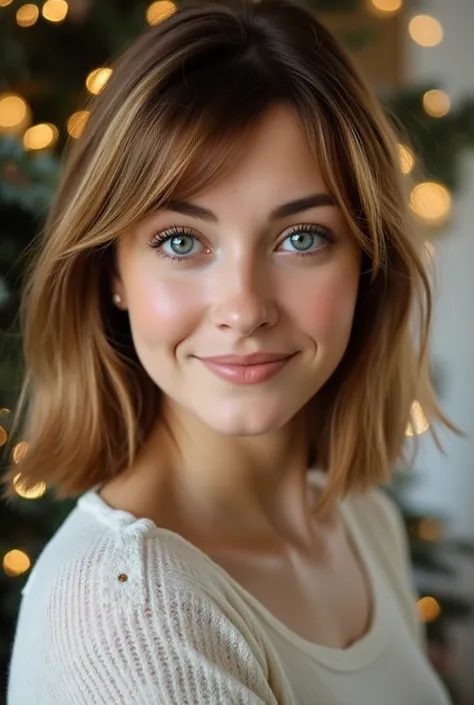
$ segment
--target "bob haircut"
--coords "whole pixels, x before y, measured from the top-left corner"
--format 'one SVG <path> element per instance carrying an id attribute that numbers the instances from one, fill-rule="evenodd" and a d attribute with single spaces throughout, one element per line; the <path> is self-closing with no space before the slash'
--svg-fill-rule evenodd
<path id="1" fill-rule="evenodd" d="M 359 289 L 351 338 L 341 364 L 309 404 L 323 410 L 314 426 L 308 462 L 328 471 L 328 484 L 321 506 L 350 491 L 389 481 L 391 465 L 401 456 L 413 401 L 419 401 L 430 423 L 437 420 L 456 431 L 437 405 L 429 380 L 428 341 L 431 312 L 430 278 L 425 271 L 423 241 L 417 236 L 408 205 L 406 178 L 401 173 L 396 136 L 377 101 L 342 48 L 309 10 L 290 0 L 223 0 L 185 5 L 160 24 L 144 31 L 112 65 L 113 72 L 103 92 L 91 99 L 89 120 L 81 137 L 70 145 L 60 184 L 42 232 L 38 256 L 29 264 L 21 314 L 26 372 L 13 424 L 29 447 L 19 464 L 11 464 L 3 477 L 3 497 L 14 497 L 13 478 L 20 472 L 22 486 L 28 490 L 41 481 L 54 488 L 59 499 L 80 494 L 128 469 L 160 413 L 160 391 L 143 369 L 134 350 L 127 313 L 116 308 L 110 299 L 116 241 L 131 227 L 174 198 L 189 198 L 225 174 L 257 119 L 277 104 L 288 106 L 297 114 L 328 188 L 344 214 L 363 253 Z"/>

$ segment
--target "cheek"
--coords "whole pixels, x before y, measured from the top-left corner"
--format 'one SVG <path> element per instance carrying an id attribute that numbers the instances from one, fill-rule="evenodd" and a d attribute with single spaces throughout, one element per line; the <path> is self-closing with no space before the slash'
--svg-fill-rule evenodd
<path id="1" fill-rule="evenodd" d="M 177 342 L 188 335 L 195 323 L 201 306 L 198 290 L 188 281 L 179 280 L 170 281 L 165 278 L 156 276 L 156 273 L 148 274 L 142 271 L 140 277 L 135 277 L 127 288 L 127 294 L 129 313 L 131 325 L 135 338 L 139 337 L 143 342 L 160 343 Z"/>
<path id="2" fill-rule="evenodd" d="M 304 292 L 300 286 L 298 300 L 293 300 L 293 310 L 298 312 L 297 316 L 300 328 L 317 341 L 321 342 L 335 336 L 347 339 L 351 330 L 358 289 L 358 270 L 354 268 L 336 268 L 329 269 L 321 276 L 315 276 L 312 282 L 307 282 Z"/>

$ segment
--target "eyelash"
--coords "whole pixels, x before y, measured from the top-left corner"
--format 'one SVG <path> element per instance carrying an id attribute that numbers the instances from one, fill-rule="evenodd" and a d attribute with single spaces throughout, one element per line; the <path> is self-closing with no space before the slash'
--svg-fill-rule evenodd
<path id="1" fill-rule="evenodd" d="M 155 234 L 149 242 L 150 247 L 157 250 L 159 256 L 172 261 L 189 261 L 198 255 L 175 255 L 163 254 L 160 249 L 162 245 L 175 237 L 186 236 L 190 237 L 200 242 L 199 238 L 195 234 L 192 230 L 186 227 L 178 226 L 172 226 L 172 227 Z M 301 232 L 305 232 L 319 236 L 326 240 L 328 244 L 334 244 L 335 240 L 330 230 L 322 226 L 315 224 L 299 224 L 291 227 L 282 240 L 282 243 L 296 233 Z M 307 252 L 298 252 L 296 249 L 292 254 L 299 256 L 314 256 L 318 254 L 320 249 Z"/>

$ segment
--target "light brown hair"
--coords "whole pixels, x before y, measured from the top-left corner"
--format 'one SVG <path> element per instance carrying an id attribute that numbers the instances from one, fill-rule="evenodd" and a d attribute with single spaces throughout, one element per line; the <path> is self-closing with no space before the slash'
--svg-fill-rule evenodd
<path id="1" fill-rule="evenodd" d="M 25 489 L 43 480 L 61 497 L 77 495 L 109 479 L 131 465 L 159 413 L 160 392 L 142 368 L 133 346 L 127 314 L 112 305 L 110 283 L 115 243 L 125 231 L 175 196 L 189 198 L 232 168 L 232 156 L 257 119 L 276 103 L 290 106 L 299 117 L 329 189 L 345 215 L 363 251 L 360 287 L 351 338 L 344 359 L 314 401 L 325 410 L 314 432 L 312 460 L 330 473 L 326 499 L 389 480 L 390 468 L 402 452 L 412 401 L 419 400 L 429 421 L 439 421 L 454 429 L 436 405 L 428 374 L 428 339 L 431 311 L 430 282 L 423 263 L 424 251 L 408 209 L 406 183 L 400 169 L 396 136 L 374 96 L 346 54 L 310 11 L 290 0 L 262 0 L 259 4 L 238 0 L 187 5 L 163 23 L 144 32 L 112 65 L 113 73 L 102 93 L 90 100 L 90 118 L 82 136 L 68 150 L 61 182 L 41 236 L 39 252 L 29 271 L 21 309 L 26 374 L 16 415 L 19 437 L 30 445 L 26 456 L 4 474 L 4 496 L 13 496 L 12 479 L 19 471 Z"/>

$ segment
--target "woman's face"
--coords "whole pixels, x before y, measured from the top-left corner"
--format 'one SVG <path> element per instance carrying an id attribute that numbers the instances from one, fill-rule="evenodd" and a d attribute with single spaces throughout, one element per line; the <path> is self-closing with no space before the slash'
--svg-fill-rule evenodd
<path id="1" fill-rule="evenodd" d="M 117 243 L 118 276 L 113 280 L 113 290 L 122 296 L 122 306 L 128 309 L 134 345 L 144 368 L 178 413 L 184 408 L 207 425 L 226 435 L 258 435 L 281 428 L 311 399 L 334 372 L 343 355 L 350 336 L 358 287 L 361 253 L 339 208 L 333 203 L 296 116 L 287 108 L 280 107 L 272 109 L 256 126 L 253 134 L 242 146 L 241 155 L 228 175 L 187 202 L 174 204 L 141 222 Z"/>

